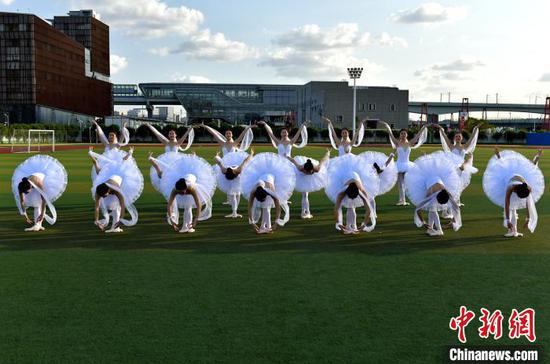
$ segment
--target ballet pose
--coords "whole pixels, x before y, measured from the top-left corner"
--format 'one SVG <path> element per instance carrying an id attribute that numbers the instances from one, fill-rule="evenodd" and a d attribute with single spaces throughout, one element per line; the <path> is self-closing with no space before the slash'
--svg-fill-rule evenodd
<path id="1" fill-rule="evenodd" d="M 341 134 L 340 139 L 337 135 L 331 120 L 325 117 L 321 118 L 327 123 L 329 131 L 329 136 L 332 147 L 337 150 L 340 156 L 351 153 L 353 147 L 358 147 L 362 142 L 364 135 L 364 124 L 366 120 L 361 121 L 359 126 L 359 130 L 354 132 L 353 138 L 350 140 L 349 134 L 349 130 L 345 128 L 341 130 Z"/>
<path id="2" fill-rule="evenodd" d="M 240 151 L 246 151 L 252 143 L 253 137 L 252 126 L 247 126 L 235 141 L 233 138 L 233 134 L 231 130 L 225 130 L 225 136 L 216 130 L 204 124 L 199 125 L 206 129 L 213 137 L 216 142 L 220 145 L 223 155 L 231 152 Z"/>
<path id="3" fill-rule="evenodd" d="M 376 211 L 374 202 L 374 198 L 378 193 L 378 185 L 377 176 L 373 168 L 364 168 L 359 157 L 352 154 L 348 154 L 332 159 L 329 164 L 327 174 L 327 183 L 325 189 L 325 193 L 335 205 L 336 229 L 341 231 L 345 234 L 354 234 L 360 231 L 370 232 L 376 227 Z M 366 210 L 365 216 L 362 224 L 358 229 L 356 218 L 356 208 L 364 206 Z M 346 224 L 343 223 L 343 218 L 342 207 L 347 207 Z"/>
<path id="4" fill-rule="evenodd" d="M 410 161 L 410 154 L 412 149 L 416 149 L 426 142 L 428 133 L 427 132 L 427 127 L 423 126 L 415 137 L 409 141 L 407 130 L 402 129 L 399 134 L 399 138 L 395 138 L 389 124 L 382 122 L 382 125 L 387 129 L 390 142 L 397 155 L 397 162 L 396 162 L 398 174 L 397 182 L 399 194 L 399 200 L 396 206 L 405 206 L 409 204 L 406 200 L 405 181 L 405 176 L 410 167 L 411 167 L 415 164 Z"/>
<path id="5" fill-rule="evenodd" d="M 16 168 L 12 177 L 12 190 L 18 210 L 30 227 L 26 228 L 25 231 L 40 231 L 45 230 L 43 223 L 44 220 L 51 225 L 55 224 L 57 217 L 57 213 L 53 203 L 62 195 L 66 188 L 68 179 L 66 170 L 58 160 L 52 157 L 45 155 L 36 155 L 27 159 Z M 29 207 L 33 207 L 33 217 L 32 221 L 28 216 L 27 211 Z"/>
<path id="6" fill-rule="evenodd" d="M 538 216 L 535 204 L 543 195 L 545 186 L 543 173 L 537 165 L 542 151 L 538 152 L 532 162 L 519 153 L 512 151 L 500 151 L 495 147 L 495 155 L 490 160 L 483 177 L 483 188 L 485 193 L 492 202 L 504 209 L 504 227 L 507 228 L 506 237 L 520 237 L 524 235 L 518 232 L 518 210 L 526 208 L 526 216 L 524 227 L 533 233 L 537 227 Z"/>
<path id="7" fill-rule="evenodd" d="M 416 207 L 414 215 L 414 221 L 417 227 L 425 227 L 427 235 L 434 236 L 440 236 L 444 235 L 443 229 L 452 227 L 454 231 L 458 231 L 462 225 L 460 208 L 458 202 L 460 195 L 462 184 L 457 169 L 444 158 L 437 158 L 431 155 L 426 155 L 416 160 L 414 164 L 408 171 L 405 178 L 406 190 L 409 198 Z M 452 217 L 451 221 L 446 225 L 442 225 L 439 216 L 439 211 L 444 211 L 450 209 Z M 428 215 L 428 222 L 423 219 L 422 211 L 427 211 Z"/>
<path id="8" fill-rule="evenodd" d="M 133 204 L 140 196 L 143 190 L 144 183 L 142 174 L 130 153 L 122 162 L 112 161 L 105 161 L 104 165 L 100 166 L 96 159 L 96 154 L 90 151 L 90 156 L 94 163 L 94 167 L 98 172 L 96 177 L 93 181 L 92 192 L 92 196 L 95 201 L 94 220 L 94 224 L 102 231 L 109 233 L 118 233 L 123 231 L 120 225 L 131 226 L 137 224 L 138 218 L 138 214 L 137 210 Z M 127 211 L 131 219 L 123 218 Z M 111 217 L 112 223 L 111 227 L 107 229 Z M 103 218 L 100 220 L 100 212 Z"/>
<path id="9" fill-rule="evenodd" d="M 188 150 L 191 146 L 194 140 L 194 128 L 192 127 L 188 128 L 184 135 L 179 139 L 177 139 L 177 134 L 175 130 L 170 130 L 167 138 L 154 127 L 150 123 L 146 123 L 146 125 L 157 138 L 165 147 L 165 153 L 172 152 L 177 152 L 179 151 L 184 152 Z M 187 139 L 187 144 L 184 149 L 181 147 L 185 141 Z"/>
<path id="10" fill-rule="evenodd" d="M 308 123 L 303 123 L 298 130 L 298 132 L 291 139 L 289 136 L 289 130 L 285 128 L 282 129 L 280 133 L 280 138 L 277 138 L 274 134 L 271 128 L 268 124 L 263 121 L 257 123 L 264 126 L 273 146 L 277 149 L 279 155 L 283 157 L 291 157 L 292 148 L 295 147 L 300 149 L 306 146 L 308 141 L 307 127 Z M 296 144 L 300 136 L 301 138 L 301 144 Z"/>
<path id="11" fill-rule="evenodd" d="M 212 199 L 216 186 L 216 177 L 210 165 L 203 159 L 194 155 L 182 154 L 180 158 L 175 161 L 164 169 L 160 181 L 160 189 L 167 201 L 167 222 L 176 231 L 183 233 L 190 233 L 194 232 L 199 221 L 203 221 L 209 219 L 212 214 Z M 179 225 L 179 209 L 183 209 L 183 220 L 180 228 Z M 193 218 L 193 209 L 196 209 L 195 214 Z"/>
<path id="12" fill-rule="evenodd" d="M 262 153 L 255 156 L 244 168 L 241 174 L 242 191 L 246 199 L 248 199 L 248 210 L 249 222 L 258 234 L 273 233 L 273 227 L 271 221 L 271 209 L 275 207 L 275 220 L 277 225 L 283 226 L 288 222 L 290 217 L 288 204 L 288 200 L 291 196 L 295 186 L 296 178 L 292 165 L 286 160 L 273 153 Z M 257 225 L 261 218 L 260 226 Z M 281 218 L 281 212 L 285 213 Z"/>
<path id="13" fill-rule="evenodd" d="M 330 158 L 330 149 L 328 149 L 324 157 L 319 161 L 303 156 L 297 156 L 293 158 L 287 155 L 287 159 L 294 164 L 295 168 L 296 181 L 295 190 L 302 193 L 302 202 L 301 219 L 309 219 L 314 218 L 310 210 L 309 197 L 309 193 L 318 191 L 324 188 L 326 184 L 327 173 L 326 172 L 326 165 Z"/>
<path id="14" fill-rule="evenodd" d="M 105 147 L 105 152 L 112 150 L 117 150 L 124 146 L 128 145 L 130 137 L 129 136 L 129 132 L 126 127 L 126 123 L 123 124 L 121 132 L 122 137 L 120 142 L 115 132 L 109 132 L 108 137 L 106 137 L 100 125 L 93 119 L 92 124 L 95 126 L 97 135 L 101 142 Z"/>
<path id="15" fill-rule="evenodd" d="M 472 155 L 472 157 L 476 147 L 479 134 L 479 126 L 474 127 L 471 138 L 469 140 L 466 144 L 463 144 L 463 137 L 462 133 L 458 132 L 454 135 L 453 141 L 452 143 L 446 134 L 444 129 L 441 125 L 437 125 L 439 131 L 442 147 L 444 151 L 453 153 L 460 156 L 464 159 L 467 155 Z"/>
<path id="16" fill-rule="evenodd" d="M 394 154 L 392 153 L 388 156 L 381 152 L 367 151 L 358 155 L 364 166 L 370 166 L 376 172 L 378 185 L 378 191 L 377 196 L 382 195 L 390 191 L 396 184 L 398 176 L 397 168 L 394 159 Z"/>
<path id="17" fill-rule="evenodd" d="M 243 169 L 254 155 L 254 151 L 252 148 L 250 154 L 241 151 L 235 152 L 230 152 L 221 158 L 218 151 L 215 157 L 216 166 L 214 167 L 217 177 L 218 185 L 219 189 L 228 195 L 232 211 L 232 213 L 224 217 L 230 218 L 242 218 L 242 215 L 238 214 L 238 204 L 239 206 L 242 191 L 241 184 L 240 175 Z"/>

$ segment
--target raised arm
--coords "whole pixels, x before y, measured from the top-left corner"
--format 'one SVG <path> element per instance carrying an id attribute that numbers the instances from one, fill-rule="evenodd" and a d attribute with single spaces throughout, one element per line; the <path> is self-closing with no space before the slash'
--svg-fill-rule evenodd
<path id="1" fill-rule="evenodd" d="M 394 136 L 391 128 L 389 124 L 385 122 L 382 121 L 381 123 L 386 129 L 388 133 L 389 138 L 391 142 L 391 144 L 397 146 L 398 144 L 398 139 Z"/>
<path id="2" fill-rule="evenodd" d="M 323 117 L 322 116 L 322 120 L 326 122 L 329 130 L 330 135 L 331 134 L 334 141 L 338 141 L 340 140 L 335 130 L 331 120 L 329 118 Z"/>
<path id="3" fill-rule="evenodd" d="M 496 145 L 494 148 L 494 152 L 498 159 L 502 158 L 501 157 L 499 148 Z"/>
<path id="4" fill-rule="evenodd" d="M 225 174 L 227 170 L 223 163 L 222 158 L 220 158 L 219 154 L 221 153 L 217 152 L 215 157 L 214 158 L 215 162 L 220 168 L 221 172 Z"/>
<path id="5" fill-rule="evenodd" d="M 291 140 L 291 144 L 295 144 L 297 142 L 301 135 L 302 130 L 305 128 L 307 128 L 308 122 L 305 122 L 300 126 L 298 130 L 294 136 Z"/>
<path id="6" fill-rule="evenodd" d="M 153 126 L 149 123 L 144 124 L 146 125 L 162 144 L 167 145 L 169 142 L 169 140 Z"/>
<path id="7" fill-rule="evenodd" d="M 366 120 L 367 119 L 363 120 L 359 123 L 358 128 L 355 129 L 357 130 L 353 130 L 353 135 L 351 143 L 353 145 L 355 145 L 357 142 L 359 134 L 358 130 L 361 128 Z"/>
<path id="8" fill-rule="evenodd" d="M 254 148 L 253 150 L 252 148 L 250 153 L 245 159 L 235 170 L 236 173 L 240 173 L 242 170 L 246 165 L 253 157 L 255 152 L 254 153 Z"/>
<path id="9" fill-rule="evenodd" d="M 440 132 L 441 140 L 441 144 L 445 143 L 445 144 L 449 150 L 451 149 L 453 145 L 449 138 L 448 137 L 444 129 L 441 125 L 437 125 Z M 419 133 L 416 135 L 420 135 L 420 131 Z"/>
<path id="10" fill-rule="evenodd" d="M 127 161 L 129 158 L 133 156 L 134 148 L 135 147 L 130 147 L 129 150 L 123 158 L 123 161 Z"/>
<path id="11" fill-rule="evenodd" d="M 473 142 L 477 142 L 477 138 L 473 137 L 479 132 L 479 126 L 475 126 L 473 130 L 471 135 L 472 135 L 468 141 L 465 145 L 465 149 L 469 149 Z M 474 148 L 475 150 L 475 147 Z"/>
<path id="12" fill-rule="evenodd" d="M 216 142 L 222 146 L 225 144 L 226 140 L 223 139 L 219 136 L 221 135 L 219 132 L 212 128 L 204 124 L 200 125 L 205 128 L 213 137 L 216 141 Z"/>
<path id="13" fill-rule="evenodd" d="M 415 136 L 410 142 L 410 143 L 413 147 L 418 141 L 422 135 L 423 131 L 428 127 L 425 125 L 424 125 Z"/>
<path id="14" fill-rule="evenodd" d="M 286 157 L 287 159 L 300 170 L 302 169 L 302 165 L 299 164 L 293 157 L 287 156 Z"/>
<path id="15" fill-rule="evenodd" d="M 235 140 L 235 144 L 237 145 L 238 144 L 242 141 L 245 136 L 247 131 L 251 128 L 250 124 L 249 126 L 246 126 L 244 130 L 240 133 L 239 137 Z"/>
<path id="16" fill-rule="evenodd" d="M 537 153 L 533 159 L 532 161 L 534 165 L 538 165 L 540 158 L 542 155 L 543 151 L 542 149 L 538 149 Z"/>
<path id="17" fill-rule="evenodd" d="M 103 145 L 107 146 L 109 145 L 109 142 L 102 129 L 98 123 L 94 120 L 92 120 L 92 124 L 95 126 L 97 135 Z"/>
<path id="18" fill-rule="evenodd" d="M 189 128 L 188 128 L 184 134 L 177 142 L 178 146 L 180 146 L 184 143 L 192 129 L 194 129 L 191 127 Z"/>
<path id="19" fill-rule="evenodd" d="M 330 157 L 330 154 L 331 150 L 329 149 L 328 148 L 325 154 L 321 160 L 319 161 L 318 165 L 314 167 L 314 170 L 316 173 L 319 172 L 322 167 L 325 163 L 329 161 Z"/>
<path id="20" fill-rule="evenodd" d="M 257 124 L 263 125 L 268 135 L 272 142 L 273 143 L 276 145 L 280 144 L 280 140 L 275 136 L 270 126 L 264 121 L 261 121 Z"/>

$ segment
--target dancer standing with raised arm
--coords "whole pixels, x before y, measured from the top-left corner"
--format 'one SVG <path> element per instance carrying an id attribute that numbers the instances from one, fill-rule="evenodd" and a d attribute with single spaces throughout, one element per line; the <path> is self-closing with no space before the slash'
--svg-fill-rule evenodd
<path id="1" fill-rule="evenodd" d="M 314 218 L 310 210 L 309 197 L 309 193 L 318 191 L 324 188 L 326 184 L 327 173 L 326 172 L 327 168 L 326 165 L 330 158 L 330 149 L 327 149 L 325 156 L 319 161 L 303 156 L 297 156 L 293 158 L 287 157 L 289 161 L 293 163 L 295 167 L 296 183 L 295 190 L 302 193 L 302 208 L 301 215 L 302 219 L 309 219 Z"/>
<path id="2" fill-rule="evenodd" d="M 183 154 L 180 158 L 174 162 L 163 171 L 160 181 L 160 188 L 167 201 L 167 221 L 175 230 L 181 233 L 191 233 L 195 231 L 198 221 L 203 221 L 209 219 L 212 214 L 212 198 L 214 194 L 216 186 L 216 177 L 210 165 L 203 159 L 195 155 Z M 183 221 L 181 227 L 179 227 L 179 209 L 183 209 Z M 195 218 L 193 218 L 193 209 L 196 209 Z"/>
<path id="3" fill-rule="evenodd" d="M 444 128 L 438 124 L 437 126 L 439 130 L 440 137 L 443 150 L 447 152 L 451 152 L 462 157 L 464 160 L 467 155 L 472 155 L 476 147 L 479 134 L 479 126 L 474 127 L 471 138 L 469 140 L 466 144 L 463 144 L 463 137 L 462 133 L 458 132 L 454 135 L 453 142 L 451 142 L 445 132 Z"/>
<path id="4" fill-rule="evenodd" d="M 43 223 L 44 219 L 51 225 L 55 224 L 57 220 L 57 213 L 53 203 L 62 195 L 66 188 L 67 184 L 67 173 L 63 165 L 55 158 L 45 155 L 36 155 L 27 159 L 18 166 L 15 170 L 12 177 L 12 190 L 16 204 L 21 215 L 25 218 L 25 222 L 31 226 L 25 229 L 25 231 L 40 231 L 44 230 Z M 27 210 L 31 206 L 33 209 L 33 221 L 28 217 Z M 46 213 L 49 209 L 49 215 Z"/>
<path id="5" fill-rule="evenodd" d="M 233 140 L 233 134 L 231 130 L 225 130 L 225 136 L 216 130 L 204 124 L 199 125 L 206 129 L 213 137 L 216 142 L 220 145 L 223 156 L 224 155 L 231 152 L 238 151 L 246 151 L 252 143 L 253 137 L 252 126 L 247 126 L 239 136 L 236 140 Z"/>
<path id="6" fill-rule="evenodd" d="M 394 137 L 391 127 L 385 122 L 381 122 L 383 126 L 387 129 L 390 142 L 397 155 L 397 164 L 398 177 L 397 182 L 399 194 L 399 200 L 396 206 L 404 206 L 408 205 L 406 200 L 405 183 L 405 176 L 410 167 L 411 167 L 415 164 L 410 161 L 410 154 L 412 149 L 417 149 L 426 142 L 428 133 L 427 132 L 427 127 L 423 126 L 415 137 L 410 142 L 408 139 L 408 135 L 407 130 L 403 129 L 400 131 L 398 139 Z"/>
<path id="7" fill-rule="evenodd" d="M 143 190 L 143 177 L 130 152 L 122 162 L 110 161 L 106 160 L 104 165 L 100 166 L 95 158 L 95 153 L 89 151 L 90 156 L 94 162 L 94 166 L 97 170 L 97 175 L 93 182 L 92 191 L 92 197 L 95 202 L 94 224 L 101 230 L 110 233 L 115 233 L 122 232 L 120 225 L 133 226 L 138 223 L 138 214 L 137 210 L 133 204 L 140 196 Z M 106 230 L 111 216 L 113 220 L 110 229 Z M 130 220 L 124 218 L 126 210 L 129 212 Z M 103 219 L 99 220 L 101 211 Z"/>
<path id="8" fill-rule="evenodd" d="M 254 155 L 254 151 L 252 148 L 250 155 L 241 151 L 228 153 L 222 159 L 219 155 L 219 151 L 216 155 L 215 159 L 217 166 L 213 167 L 216 173 L 218 185 L 219 189 L 229 196 L 232 212 L 230 215 L 226 215 L 227 218 L 242 218 L 242 216 L 237 212 L 242 190 L 240 175 L 243 169 Z"/>
<path id="9" fill-rule="evenodd" d="M 334 149 L 338 151 L 340 157 L 341 156 L 352 152 L 352 147 L 358 147 L 362 142 L 364 135 L 364 124 L 366 120 L 361 121 L 359 126 L 359 130 L 355 132 L 352 139 L 350 139 L 349 134 L 349 130 L 346 128 L 342 129 L 340 137 L 337 135 L 331 120 L 325 117 L 322 117 L 322 120 L 326 122 L 328 127 L 331 145 Z"/>
<path id="10" fill-rule="evenodd" d="M 273 229 L 271 222 L 271 209 L 276 208 L 276 224 L 283 227 L 290 218 L 290 213 L 288 205 L 288 200 L 291 196 L 295 186 L 295 176 L 292 165 L 286 160 L 273 153 L 262 153 L 255 156 L 244 168 L 241 174 L 242 191 L 244 195 L 248 200 L 248 206 L 249 222 L 258 234 L 271 233 Z M 281 209 L 284 213 L 284 217 L 281 218 Z M 260 226 L 257 225 L 261 218 Z"/>
<path id="11" fill-rule="evenodd" d="M 345 234 L 353 234 L 362 231 L 371 232 L 376 226 L 376 211 L 374 203 L 374 198 L 378 193 L 378 189 L 377 176 L 372 168 L 364 168 L 359 157 L 352 154 L 348 154 L 332 159 L 329 164 L 327 174 L 327 183 L 325 189 L 326 196 L 335 204 L 336 229 L 341 231 Z M 366 212 L 363 224 L 358 229 L 356 219 L 356 208 L 365 206 Z M 347 207 L 346 222 L 344 226 L 343 219 L 342 207 Z"/>
<path id="12" fill-rule="evenodd" d="M 458 202 L 461 189 L 461 181 L 458 173 L 454 165 L 450 164 L 445 158 L 437 158 L 431 155 L 427 155 L 417 159 L 412 167 L 408 170 L 405 180 L 407 195 L 416 207 L 414 215 L 414 221 L 417 227 L 425 227 L 427 235 L 434 236 L 440 236 L 444 235 L 443 228 L 452 227 L 454 231 L 458 231 L 462 225 L 461 213 Z M 439 211 L 451 210 L 452 220 L 448 225 L 442 226 L 440 220 Z M 422 215 L 423 210 L 428 212 L 428 222 L 425 221 Z"/>
<path id="13" fill-rule="evenodd" d="M 289 136 L 289 131 L 287 128 L 283 128 L 280 133 L 280 138 L 277 138 L 274 134 L 270 126 L 264 121 L 261 121 L 257 123 L 264 126 L 273 146 L 277 149 L 279 155 L 283 157 L 291 157 L 292 148 L 295 147 L 300 149 L 306 146 L 308 141 L 307 126 L 308 122 L 302 124 L 299 128 L 296 134 L 291 139 Z M 301 138 L 301 144 L 296 144 L 300 136 Z"/>
<path id="14" fill-rule="evenodd" d="M 545 185 L 544 176 L 537 164 L 541 154 L 540 149 L 532 162 L 519 153 L 512 151 L 500 151 L 495 147 L 495 155 L 490 160 L 483 177 L 483 190 L 491 201 L 504 209 L 504 226 L 507 230 L 506 237 L 519 237 L 524 236 L 518 230 L 518 210 L 526 208 L 526 216 L 524 227 L 533 233 L 537 227 L 538 217 L 535 203 L 543 196 Z"/>
<path id="15" fill-rule="evenodd" d="M 153 126 L 149 123 L 144 123 L 165 147 L 165 153 L 172 152 L 177 152 L 179 151 L 184 152 L 188 150 L 191 146 L 194 140 L 194 127 L 189 127 L 183 136 L 178 140 L 176 130 L 172 129 L 168 132 L 168 139 Z M 187 139 L 187 144 L 185 148 L 181 147 L 185 141 Z"/>
<path id="16" fill-rule="evenodd" d="M 105 147 L 105 152 L 112 150 L 117 150 L 124 146 L 128 145 L 130 138 L 128 129 L 126 127 L 126 122 L 122 125 L 121 134 L 122 138 L 119 142 L 117 136 L 114 132 L 110 131 L 108 137 L 106 137 L 100 125 L 93 119 L 92 124 L 95 126 L 97 135 L 100 141 Z"/>

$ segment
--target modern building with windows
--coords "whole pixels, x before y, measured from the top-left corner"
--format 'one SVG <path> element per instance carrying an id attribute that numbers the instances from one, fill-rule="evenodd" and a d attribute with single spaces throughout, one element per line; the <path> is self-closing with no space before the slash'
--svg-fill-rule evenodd
<path id="1" fill-rule="evenodd" d="M 39 122 L 48 123 L 63 123 L 87 121 L 94 117 L 112 115 L 112 92 L 109 80 L 109 34 L 108 27 L 94 18 L 92 11 L 70 12 L 68 17 L 57 17 L 50 23 L 32 14 L 12 13 L 0 12 L 0 81 L 0 120 L 15 123 Z"/>
<path id="2" fill-rule="evenodd" d="M 220 119 L 232 123 L 247 123 L 261 119 L 280 124 L 300 124 L 308 120 L 318 127 L 322 125 L 321 117 L 325 116 L 333 120 L 338 127 L 348 127 L 352 126 L 353 90 L 346 81 L 336 82 L 313 81 L 303 85 L 230 84 L 158 83 L 145 83 L 137 85 L 114 85 L 113 92 L 115 105 L 145 105 L 148 111 L 149 117 L 153 117 L 154 107 L 162 105 L 182 105 L 187 113 L 187 119 L 193 122 L 204 120 Z M 360 120 L 369 117 L 374 123 L 378 120 L 386 121 L 396 127 L 406 127 L 408 123 L 408 91 L 392 87 L 357 87 L 357 116 Z"/>

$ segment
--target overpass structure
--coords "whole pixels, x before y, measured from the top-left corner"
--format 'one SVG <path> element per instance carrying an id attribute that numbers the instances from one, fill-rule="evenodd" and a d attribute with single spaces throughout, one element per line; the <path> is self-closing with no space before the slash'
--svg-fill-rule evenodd
<path id="1" fill-rule="evenodd" d="M 545 113 L 545 104 L 532 104 L 510 103 L 476 103 L 468 102 L 468 112 L 518 112 L 542 114 Z M 408 108 L 410 113 L 426 113 L 429 115 L 438 115 L 456 113 L 462 110 L 463 104 L 455 102 L 435 102 L 413 101 L 409 101 L 409 106 Z"/>

